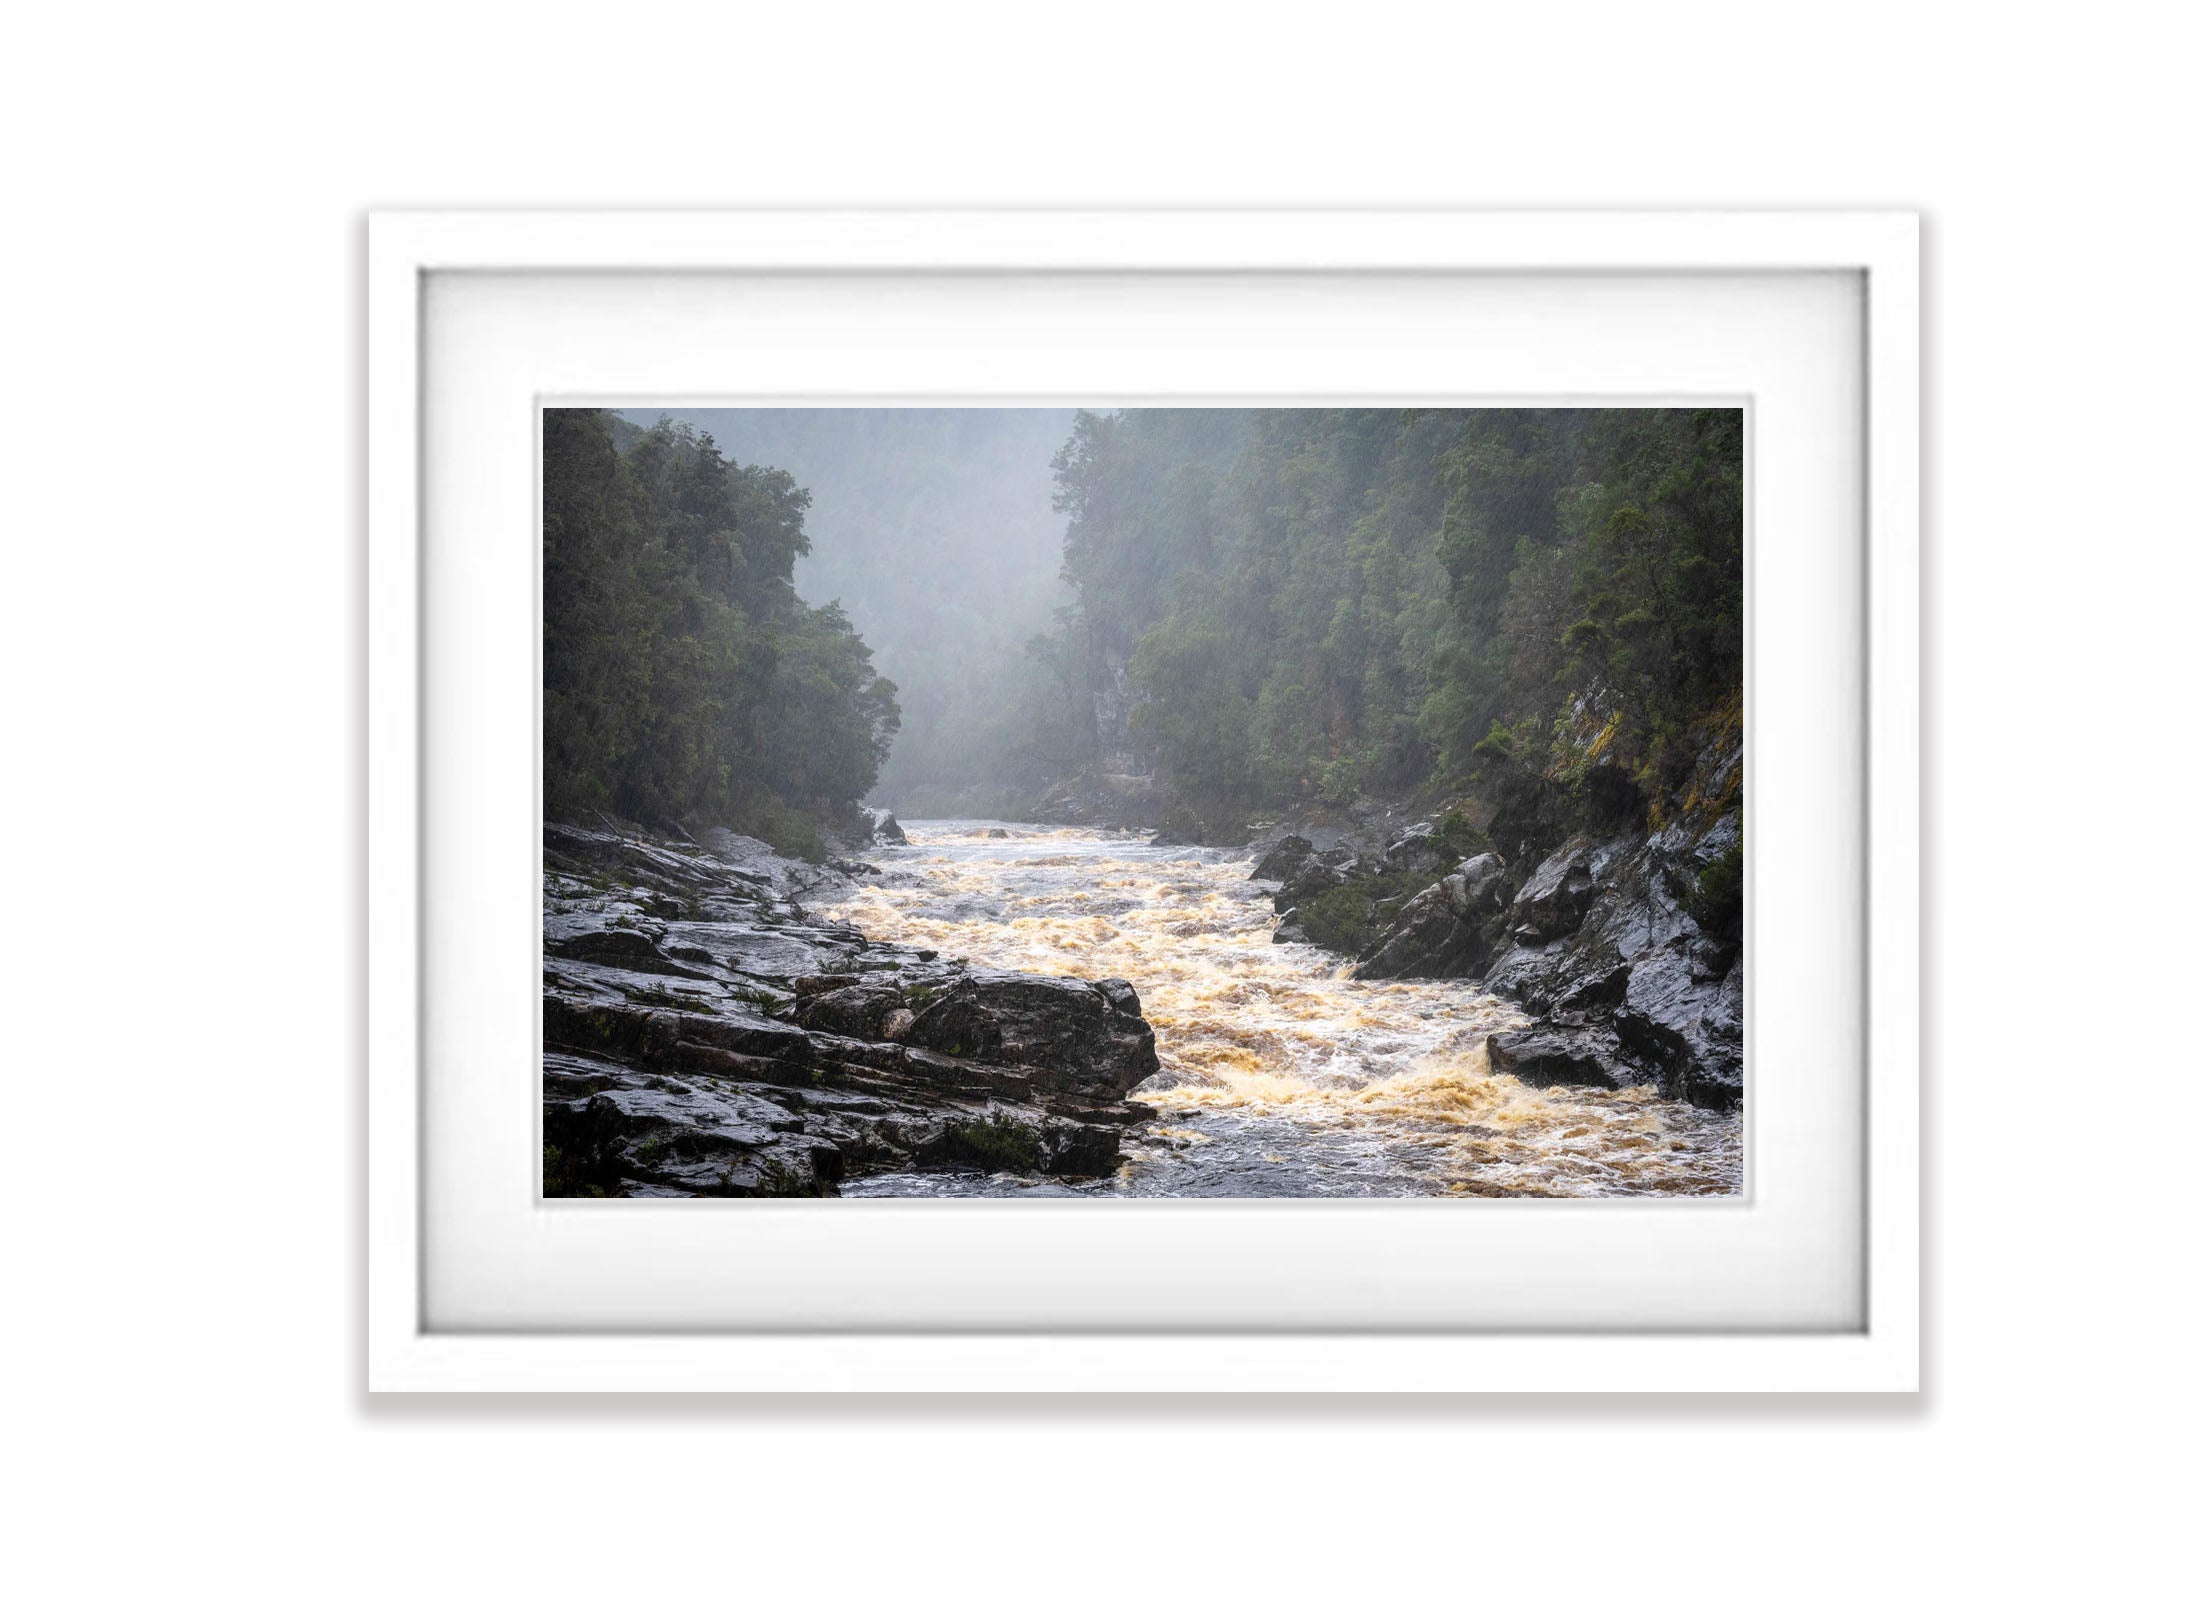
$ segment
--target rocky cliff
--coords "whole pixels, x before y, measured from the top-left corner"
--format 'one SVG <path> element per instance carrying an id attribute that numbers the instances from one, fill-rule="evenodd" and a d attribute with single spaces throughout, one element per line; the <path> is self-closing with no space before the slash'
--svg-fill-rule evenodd
<path id="1" fill-rule="evenodd" d="M 1122 1129 L 1153 1114 L 1124 1096 L 1157 1069 L 1154 1040 L 1132 987 L 985 969 L 919 949 L 876 943 L 816 915 L 810 908 L 842 893 L 863 862 L 816 868 L 777 856 L 759 841 L 716 830 L 697 842 L 642 836 L 621 828 L 549 824 L 544 831 L 544 1194 L 554 1196 L 830 1196 L 841 1179 L 893 1168 L 956 1167 L 1079 1175 L 1113 1171 Z M 887 816 L 875 821 L 882 841 L 900 833 Z"/>

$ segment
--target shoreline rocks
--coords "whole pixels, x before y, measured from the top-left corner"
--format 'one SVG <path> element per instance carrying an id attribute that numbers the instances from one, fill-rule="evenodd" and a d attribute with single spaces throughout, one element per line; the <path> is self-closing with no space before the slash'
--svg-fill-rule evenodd
<path id="1" fill-rule="evenodd" d="M 1354 976 L 1372 980 L 1471 980 L 1518 1005 L 1536 1020 L 1489 1041 L 1491 1067 L 1531 1083 L 1655 1088 L 1662 1095 L 1719 1111 L 1739 1110 L 1744 1095 L 1739 736 L 1707 750 L 1676 818 L 1654 833 L 1600 810 L 1611 832 L 1575 834 L 1516 871 L 1494 850 L 1458 860 L 1435 820 L 1404 826 L 1379 843 L 1333 830 L 1272 833 L 1257 846 L 1249 877 L 1276 884 L 1277 942 L 1310 942 L 1310 921 L 1357 963 Z M 1349 919 L 1309 917 L 1321 896 L 1344 888 L 1377 911 L 1380 927 L 1356 934 Z"/>
<path id="2" fill-rule="evenodd" d="M 1458 869 L 1409 900 L 1399 918 L 1357 968 L 1356 976 L 1373 979 L 1436 979 L 1478 976 L 1484 970 L 1499 937 L 1506 903 L 1503 861 L 1488 851 L 1460 865 Z"/>
<path id="3" fill-rule="evenodd" d="M 1113 1171 L 1123 1130 L 1153 1114 L 1124 1096 L 1158 1068 L 1152 1033 L 1131 986 L 994 971 L 921 950 L 876 943 L 807 909 L 848 892 L 844 874 L 783 859 L 758 841 L 712 829 L 696 844 L 555 822 L 544 827 L 544 1194 L 555 1196 L 830 1196 L 841 1180 L 883 1170 L 956 1166 L 1082 1176 Z"/>

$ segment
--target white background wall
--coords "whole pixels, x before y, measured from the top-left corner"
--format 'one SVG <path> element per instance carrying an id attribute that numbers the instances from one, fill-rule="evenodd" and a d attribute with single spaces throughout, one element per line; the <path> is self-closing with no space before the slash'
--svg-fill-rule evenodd
<path id="1" fill-rule="evenodd" d="M 8 1145 L 7 1546 L 28 1592 L 591 1593 L 1335 1591 L 2133 1592 L 2189 1510 L 2192 1097 L 2192 477 L 2189 43 L 2170 9 L 2104 3 L 2042 20 L 1966 6 L 1281 7 L 733 8 L 657 5 L 39 8 L 11 19 L 0 123 L 6 169 L 4 622 Z M 1928 1393 L 1911 1401 L 500 1401 L 367 1404 L 359 1390 L 360 215 L 371 206 L 833 202 L 1916 206 L 1927 214 Z"/>

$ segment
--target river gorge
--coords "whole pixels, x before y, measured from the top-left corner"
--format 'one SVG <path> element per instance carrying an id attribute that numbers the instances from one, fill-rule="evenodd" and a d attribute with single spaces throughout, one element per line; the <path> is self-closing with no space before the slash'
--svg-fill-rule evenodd
<path id="1" fill-rule="evenodd" d="M 982 966 L 1131 984 L 1154 1033 L 1161 1069 L 1130 1095 L 1157 1115 L 1126 1132 L 1114 1174 L 1081 1179 L 945 1170 L 892 1171 L 843 1183 L 845 1196 L 1259 1197 L 1704 1195 L 1741 1191 L 1743 1120 L 1635 1088 L 1531 1087 L 1490 1070 L 1484 1041 L 1527 1020 L 1521 1012 L 1468 981 L 1355 981 L 1349 963 L 1307 944 L 1276 943 L 1268 889 L 1248 877 L 1247 852 L 1156 845 L 1137 833 L 971 821 L 905 822 L 908 843 L 874 850 L 850 894 L 814 909 L 880 943 L 929 948 Z"/>

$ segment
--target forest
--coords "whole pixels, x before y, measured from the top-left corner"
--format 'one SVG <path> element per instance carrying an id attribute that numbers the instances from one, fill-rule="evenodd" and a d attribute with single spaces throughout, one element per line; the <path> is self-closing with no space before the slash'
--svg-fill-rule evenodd
<path id="1" fill-rule="evenodd" d="M 554 408 L 543 417 L 544 1194 L 554 1196 L 1596 1195 L 1736 1193 L 1742 1173 L 1743 416 L 1736 410 L 787 409 L 661 414 Z"/>
<path id="2" fill-rule="evenodd" d="M 648 823 L 707 822 L 726 825 L 813 860 L 822 854 L 818 825 L 848 811 L 873 787 L 900 722 L 895 685 L 875 671 L 869 649 L 838 604 L 805 604 L 792 584 L 795 561 L 809 548 L 803 522 L 810 496 L 783 470 L 727 460 L 709 436 L 670 420 L 640 431 L 597 409 L 546 409 L 543 441 L 543 760 L 545 808 L 552 817 L 604 812 Z"/>
<path id="3" fill-rule="evenodd" d="M 1032 646 L 1065 685 L 1125 679 L 1127 716 L 1111 727 L 1102 697 L 1061 695 L 1062 716 L 1025 737 L 1066 766 L 1115 754 L 1150 761 L 1213 837 L 1225 838 L 1249 816 L 1376 796 L 1435 801 L 1462 792 L 1544 844 L 1606 800 L 1654 812 L 1685 780 L 1708 727 L 1739 718 L 1742 650 L 1743 424 L 1738 410 L 1148 410 L 1079 414 L 1054 463 L 1072 600 L 1058 628 Z"/>
<path id="4" fill-rule="evenodd" d="M 1734 409 L 758 410 L 653 414 L 558 410 L 545 413 L 545 778 L 552 809 L 596 808 L 645 820 L 717 819 L 801 853 L 814 853 L 816 824 L 868 796 L 913 814 L 1024 815 L 1054 786 L 1096 766 L 1154 773 L 1180 825 L 1228 843 L 1250 820 L 1373 797 L 1460 808 L 1511 842 L 1544 845 L 1614 807 L 1653 820 L 1685 782 L 1709 731 L 1739 723 L 1742 644 L 1742 419 Z"/>
<path id="5" fill-rule="evenodd" d="M 839 602 L 898 691 L 902 728 L 880 770 L 877 801 L 911 815 L 1012 815 L 1058 776 L 1044 757 L 1023 748 L 1032 726 L 1021 692 L 1032 665 L 1025 646 L 1070 598 L 1061 576 L 1062 519 L 1053 506 L 1052 456 L 1070 431 L 1075 412 L 1048 408 L 789 408 L 634 410 L 614 424 L 625 437 L 665 419 L 697 429 L 737 459 L 783 469 L 813 495 L 804 517 L 809 547 L 796 563 L 795 583 L 805 597 Z"/>

